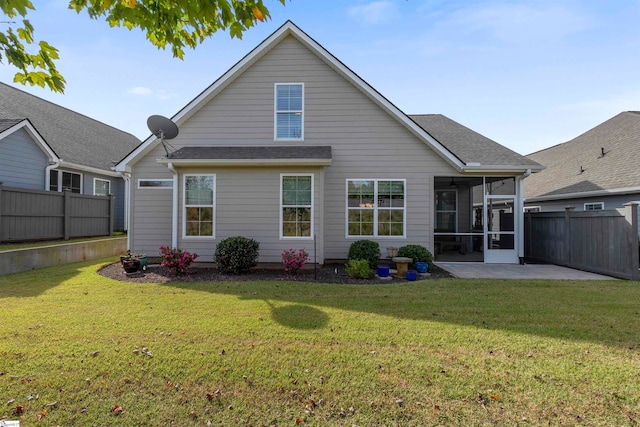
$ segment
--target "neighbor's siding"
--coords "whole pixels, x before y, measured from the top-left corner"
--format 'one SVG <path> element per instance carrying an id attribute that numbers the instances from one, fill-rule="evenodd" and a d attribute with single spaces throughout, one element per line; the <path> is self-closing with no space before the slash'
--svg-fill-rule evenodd
<path id="1" fill-rule="evenodd" d="M 4 186 L 37 190 L 43 190 L 45 185 L 45 169 L 48 163 L 47 157 L 24 129 L 19 129 L 0 141 L 0 181 Z"/>
<path id="2" fill-rule="evenodd" d="M 170 143 L 177 149 L 187 145 L 273 145 L 274 107 L 274 83 L 304 83 L 305 142 L 287 142 L 278 144 L 332 145 L 333 164 L 324 170 L 324 258 L 345 258 L 351 243 L 359 238 L 346 238 L 346 178 L 407 179 L 407 239 L 387 238 L 377 239 L 384 253 L 386 246 L 399 246 L 411 243 L 419 243 L 432 249 L 433 211 L 433 175 L 455 175 L 453 168 L 381 108 L 297 41 L 290 36 L 268 53 L 180 126 L 180 135 Z M 230 170 L 223 172 L 207 169 L 209 173 L 218 174 L 218 202 L 217 240 L 233 230 L 249 238 L 255 232 L 261 240 L 263 261 L 280 261 L 277 212 L 279 184 L 266 177 L 267 170 Z M 144 222 L 145 230 L 164 223 L 160 218 L 170 214 L 171 206 L 170 199 L 164 206 L 158 189 L 143 201 L 139 199 L 140 190 L 135 191 L 135 207 L 145 209 L 134 211 L 134 225 Z M 169 178 L 166 167 L 157 164 L 156 159 L 165 155 L 161 148 L 156 148 L 134 166 L 135 178 L 162 174 Z M 258 229 L 251 215 L 237 216 L 239 209 L 226 211 L 226 205 L 239 204 L 245 209 L 254 209 L 264 213 L 254 219 L 267 227 L 265 220 L 274 225 L 272 230 Z M 227 187 L 226 179 L 236 173 L 242 174 L 250 173 L 256 177 L 237 180 L 238 184 L 256 182 L 263 186 L 261 192 L 241 186 Z M 134 229 L 133 240 L 135 246 L 146 246 L 151 237 Z M 162 229 L 155 227 L 154 238 L 161 234 L 170 242 L 170 228 Z M 277 186 L 271 191 L 266 190 L 258 177 L 262 177 Z M 200 244 L 181 240 L 184 249 L 203 248 Z M 275 169 L 272 175 L 279 177 L 280 169 Z M 239 196 L 247 194 L 253 197 L 246 199 Z M 262 211 L 264 204 L 269 210 Z"/>

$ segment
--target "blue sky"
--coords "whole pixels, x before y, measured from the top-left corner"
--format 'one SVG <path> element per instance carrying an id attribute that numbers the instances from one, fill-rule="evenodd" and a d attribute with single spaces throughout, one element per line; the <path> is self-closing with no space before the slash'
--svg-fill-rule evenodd
<path id="1" fill-rule="evenodd" d="M 0 63 L 0 80 L 143 138 L 149 137 L 145 119 L 154 113 L 171 117 L 289 18 L 407 114 L 441 113 L 520 153 L 527 154 L 571 139 L 623 111 L 640 109 L 640 0 L 525 0 L 521 1 L 391 0 L 288 0 L 285 7 L 275 0 L 264 0 L 273 18 L 248 31 L 240 41 L 220 32 L 193 51 L 188 51 L 183 62 L 149 44 L 141 31 L 113 28 L 67 9 L 68 0 L 34 2 L 38 10 L 29 14 L 37 40 L 44 39 L 61 50 L 58 67 L 68 82 L 64 96 L 43 89 L 12 84 L 14 70 Z"/>

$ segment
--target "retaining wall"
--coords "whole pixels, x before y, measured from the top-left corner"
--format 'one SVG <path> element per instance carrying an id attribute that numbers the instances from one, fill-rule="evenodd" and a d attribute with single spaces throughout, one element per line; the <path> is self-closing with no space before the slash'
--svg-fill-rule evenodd
<path id="1" fill-rule="evenodd" d="M 33 248 L 19 249 L 0 252 L 0 275 L 15 273 L 40 268 L 69 263 L 102 258 L 119 255 L 125 253 L 127 249 L 127 237 L 95 240 L 82 242 L 58 244 Z"/>

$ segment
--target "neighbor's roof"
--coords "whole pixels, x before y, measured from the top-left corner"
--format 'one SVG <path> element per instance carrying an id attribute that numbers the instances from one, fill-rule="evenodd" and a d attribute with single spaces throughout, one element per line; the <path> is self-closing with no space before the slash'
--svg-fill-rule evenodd
<path id="1" fill-rule="evenodd" d="M 492 140 L 441 114 L 421 114 L 419 115 L 409 115 L 410 118 L 461 160 L 467 164 L 478 163 L 484 166 L 505 166 L 528 165 L 538 169 L 540 165 L 536 162 L 511 150 Z"/>
<path id="2" fill-rule="evenodd" d="M 292 37 L 305 46 L 382 109 L 393 117 L 420 140 L 430 147 L 452 166 L 461 171 L 514 171 L 521 172 L 528 169 L 539 170 L 541 166 L 503 147 L 500 151 L 496 147 L 498 144 L 486 138 L 482 139 L 474 135 L 479 135 L 446 118 L 458 128 L 464 128 L 467 132 L 460 132 L 463 138 L 475 137 L 456 142 L 449 140 L 449 147 L 435 136 L 436 130 L 432 133 L 412 120 L 392 103 L 338 59 L 291 21 L 288 21 L 278 29 L 176 114 L 172 119 L 179 127 L 208 102 L 225 89 L 229 84 L 287 37 Z M 153 149 L 159 142 L 155 136 L 151 136 L 130 153 L 116 166 L 116 170 L 122 171 L 129 170 L 135 162 Z M 459 133 L 451 130 L 440 134 L 453 138 Z M 475 151 L 487 154 L 482 157 L 483 163 L 479 157 L 474 157 Z M 474 150 L 470 149 L 474 144 L 482 147 Z M 507 163 L 510 159 L 517 163 Z M 492 157 L 497 152 L 499 157 Z"/>
<path id="3" fill-rule="evenodd" d="M 525 197 L 527 201 L 551 199 L 559 199 L 571 197 L 619 193 L 640 192 L 640 111 L 630 111 L 621 113 L 577 137 L 567 142 L 530 154 L 529 158 L 547 166 L 546 170 L 530 177 L 525 180 Z"/>
<path id="4" fill-rule="evenodd" d="M 46 142 L 64 162 L 110 171 L 112 166 L 140 143 L 138 139 L 132 135 L 73 111 L 0 82 L 0 128 L 11 121 L 18 122 L 26 118 L 31 122 Z"/>
<path id="5" fill-rule="evenodd" d="M 8 119 L 0 118 L 0 133 L 14 126 L 22 121 L 24 119 Z"/>

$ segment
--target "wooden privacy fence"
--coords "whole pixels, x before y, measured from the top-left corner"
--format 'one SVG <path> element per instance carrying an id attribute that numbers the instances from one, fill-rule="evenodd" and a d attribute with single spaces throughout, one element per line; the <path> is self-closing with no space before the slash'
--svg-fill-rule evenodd
<path id="1" fill-rule="evenodd" d="M 83 195 L 67 191 L 61 192 L 43 191 L 4 187 L 0 183 L 0 242 L 12 242 L 36 240 L 49 240 L 112 235 L 113 231 L 114 203 L 113 197 Z"/>
<path id="2" fill-rule="evenodd" d="M 638 280 L 639 256 L 638 222 L 637 203 L 630 203 L 620 210 L 582 211 L 577 212 L 568 207 L 565 212 L 542 212 L 525 214 L 525 257 L 530 260 L 555 264 L 631 280 Z"/>

